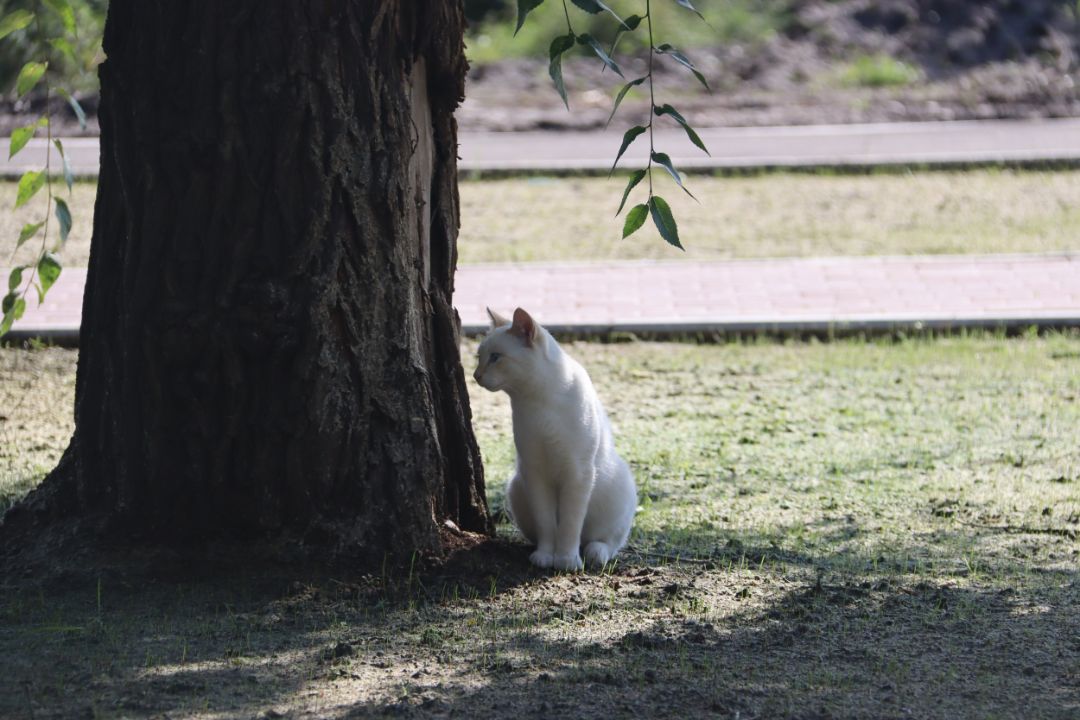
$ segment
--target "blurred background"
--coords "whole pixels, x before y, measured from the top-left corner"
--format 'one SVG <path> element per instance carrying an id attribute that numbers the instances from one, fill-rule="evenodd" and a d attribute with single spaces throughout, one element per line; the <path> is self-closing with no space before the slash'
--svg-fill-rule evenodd
<path id="1" fill-rule="evenodd" d="M 1080 117 L 1080 93 L 1076 81 L 1080 43 L 1077 1 L 1068 0 L 695 0 L 707 23 L 670 0 L 653 2 L 656 40 L 682 48 L 706 76 L 714 92 L 706 93 L 690 74 L 673 63 L 659 63 L 658 78 L 664 98 L 677 106 L 693 125 L 710 126 L 1056 117 Z M 572 112 L 565 111 L 547 75 L 547 49 L 552 37 L 566 32 L 561 3 L 551 0 L 535 10 L 515 38 L 516 0 L 464 0 L 470 27 L 465 41 L 472 68 L 459 122 L 465 130 L 590 129 L 602 127 L 621 82 L 581 48 L 574 48 L 564 65 Z M 79 33 L 70 53 L 51 47 L 48 60 L 93 115 L 96 104 L 96 71 L 107 0 L 71 0 Z M 31 33 L 17 33 L 0 45 L 0 83 L 9 88 L 20 66 L 32 56 Z M 643 29 L 622 38 L 615 56 L 629 79 L 644 74 Z M 608 46 L 617 27 L 608 14 L 589 15 L 570 5 L 576 33 L 588 32 Z M 0 132 L 8 134 L 27 104 L 0 104 Z M 623 17 L 643 12 L 644 0 L 611 0 L 608 4 Z M 2 0 L 0 13 L 34 5 L 30 0 Z M 643 99 L 632 91 L 626 102 L 629 113 L 644 109 Z M 82 134 L 69 112 L 63 134 Z M 55 15 L 44 13 L 44 23 L 57 23 Z M 86 133 L 97 133 L 93 121 Z M 28 105 L 43 102 L 38 95 Z"/>
<path id="2" fill-rule="evenodd" d="M 705 126 L 803 124 L 882 121 L 1063 117 L 1080 115 L 1080 96 L 1075 79 L 1080 38 L 1077 3 L 1073 0 L 704 0 L 695 2 L 707 23 L 670 0 L 653 2 L 656 42 L 669 42 L 684 50 L 709 80 L 713 93 L 704 92 L 689 73 L 670 62 L 660 64 L 662 90 L 693 124 Z M 461 120 L 467 126 L 503 130 L 564 127 L 593 128 L 605 122 L 619 80 L 578 47 L 579 58 L 568 61 L 564 72 L 571 95 L 571 114 L 562 107 L 546 73 L 547 43 L 566 28 L 560 4 L 549 1 L 533 12 L 514 38 L 515 0 L 466 0 L 471 26 L 466 40 L 473 67 Z M 628 78 L 644 74 L 642 31 L 624 36 L 616 56 Z M 607 14 L 587 15 L 571 9 L 576 33 L 587 32 L 609 44 L 617 26 Z M 614 0 L 609 5 L 623 17 L 642 12 L 645 3 Z"/>

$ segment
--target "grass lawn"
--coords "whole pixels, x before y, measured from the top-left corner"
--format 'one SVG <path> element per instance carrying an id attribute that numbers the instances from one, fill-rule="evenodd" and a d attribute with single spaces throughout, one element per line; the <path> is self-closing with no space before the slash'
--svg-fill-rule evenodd
<path id="1" fill-rule="evenodd" d="M 197 582 L 105 571 L 97 576 L 0 579 L 0 718 L 45 717 L 508 717 L 1075 718 L 1080 712 L 1080 347 L 1078 334 L 1007 339 L 981 335 L 899 342 L 572 345 L 569 350 L 588 367 L 617 427 L 617 444 L 635 469 L 641 500 L 631 547 L 609 573 L 562 577 L 530 569 L 524 544 L 501 544 L 462 571 L 290 583 L 228 575 Z M 67 433 L 76 356 L 68 350 L 0 350 L 0 496 L 20 495 L 57 459 Z M 475 424 L 485 458 L 492 506 L 498 511 L 512 460 L 508 399 L 471 386 Z"/>
<path id="2" fill-rule="evenodd" d="M 691 177 L 685 182 L 701 203 L 693 201 L 671 183 L 660 179 L 657 190 L 673 206 L 686 254 L 670 248 L 650 225 L 624 241 L 620 239 L 623 217 L 613 218 L 627 178 L 526 178 L 461 184 L 462 224 L 459 255 L 462 263 L 507 261 L 625 259 L 725 259 L 734 258 L 1080 251 L 1080 172 L 1020 172 L 997 170 L 865 175 L 769 174 L 746 177 Z"/>
<path id="3" fill-rule="evenodd" d="M 622 218 L 613 218 L 626 178 L 524 178 L 500 180 L 466 180 L 460 183 L 462 225 L 459 245 L 460 263 L 616 259 L 708 259 L 889 254 L 994 253 L 1080 251 L 1080 171 L 1045 172 L 994 170 L 870 175 L 772 174 L 744 177 L 690 176 L 688 185 L 701 202 L 696 203 L 663 179 L 657 189 L 674 207 L 686 253 L 667 246 L 649 225 L 627 240 L 620 240 Z M 79 183 L 70 202 L 75 224 L 61 260 L 74 268 L 87 265 L 96 185 Z M 44 212 L 44 195 L 15 213 L 0 213 L 0 237 L 16 238 L 23 224 L 38 221 Z M 0 197 L 15 197 L 14 183 L 0 184 Z M 22 261 L 38 249 L 39 243 L 29 242 L 19 257 Z"/>

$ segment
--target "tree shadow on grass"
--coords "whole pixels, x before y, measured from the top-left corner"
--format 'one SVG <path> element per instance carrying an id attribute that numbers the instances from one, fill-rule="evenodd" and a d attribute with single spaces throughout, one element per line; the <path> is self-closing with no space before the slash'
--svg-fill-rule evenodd
<path id="1" fill-rule="evenodd" d="M 503 540 L 490 540 L 464 548 L 439 565 L 390 568 L 375 574 L 301 567 L 245 556 L 239 548 L 227 548 L 216 558 L 154 550 L 114 552 L 88 548 L 67 554 L 31 553 L 29 562 L 6 562 L 0 575 L 0 718 L 136 717 L 223 711 L 228 717 L 254 717 L 301 693 L 314 681 L 330 681 L 342 674 L 341 664 L 360 658 L 387 665 L 398 662 L 384 651 L 391 646 L 390 627 L 410 626 L 423 635 L 423 615 L 441 604 L 477 602 L 547 578 L 527 564 L 528 547 Z"/>
<path id="2" fill-rule="evenodd" d="M 1076 638 L 1080 623 L 1066 605 L 1032 612 L 1027 602 L 989 592 L 926 583 L 910 587 L 842 585 L 815 585 L 784 593 L 768 608 L 738 613 L 725 620 L 678 616 L 654 620 L 646 629 L 628 631 L 601 642 L 549 641 L 542 657 L 534 652 L 539 640 L 525 635 L 507 645 L 508 655 L 517 649 L 536 661 L 521 668 L 489 670 L 482 688 L 461 688 L 399 704 L 394 713 L 418 718 L 435 710 L 448 717 L 749 717 L 824 718 L 983 717 L 1071 718 L 1080 706 Z M 380 708 L 361 704 L 345 717 L 361 717 Z"/>
<path id="3" fill-rule="evenodd" d="M 874 566 L 865 552 L 843 557 L 834 544 L 862 537 L 844 521 L 819 533 L 823 549 L 785 550 L 774 535 L 701 529 L 693 547 L 714 549 L 712 556 L 683 564 L 628 557 L 608 573 L 582 576 L 551 575 L 528 567 L 526 546 L 501 540 L 475 548 L 438 569 L 390 578 L 326 576 L 295 580 L 295 574 L 243 569 L 192 580 L 173 573 L 133 572 L 77 573 L 43 582 L 5 575 L 0 610 L 0 717 L 188 716 L 261 717 L 632 717 L 1075 717 L 1080 705 L 1080 591 L 1075 567 L 1046 568 L 1034 575 L 1018 563 L 986 578 L 900 565 Z M 934 556 L 961 538 L 917 538 L 890 556 Z M 664 539 L 639 536 L 639 545 Z"/>
<path id="4" fill-rule="evenodd" d="M 671 563 L 669 555 L 642 553 L 610 574 L 602 591 L 620 599 L 597 603 L 595 592 L 572 613 L 535 612 L 524 624 L 514 617 L 493 620 L 496 638 L 482 658 L 464 656 L 468 681 L 403 693 L 396 703 L 358 703 L 340 716 L 357 718 L 380 713 L 409 717 L 724 717 L 851 718 L 963 717 L 1072 718 L 1080 714 L 1080 584 L 1074 550 L 1066 538 L 1050 538 L 1054 551 L 1037 563 L 999 551 L 1000 529 L 943 528 L 904 542 L 874 542 L 848 518 L 822 522 L 815 535 L 819 550 L 784 548 L 784 530 L 763 534 L 701 529 L 689 544 L 701 551 L 687 563 Z M 637 534 L 638 546 L 661 547 L 671 536 Z"/>

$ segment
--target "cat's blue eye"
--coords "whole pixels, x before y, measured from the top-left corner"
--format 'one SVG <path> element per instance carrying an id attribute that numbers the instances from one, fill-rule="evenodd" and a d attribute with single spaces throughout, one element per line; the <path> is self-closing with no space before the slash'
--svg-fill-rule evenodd
<path id="1" fill-rule="evenodd" d="M 489 356 L 489 364 L 492 363 L 496 362 L 501 356 L 501 354 L 496 352 L 492 352 Z"/>

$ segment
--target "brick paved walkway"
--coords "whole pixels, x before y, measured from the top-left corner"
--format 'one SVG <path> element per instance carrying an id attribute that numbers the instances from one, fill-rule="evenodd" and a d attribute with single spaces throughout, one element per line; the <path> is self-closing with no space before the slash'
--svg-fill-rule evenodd
<path id="1" fill-rule="evenodd" d="M 1028 255 L 840 258 L 756 260 L 721 262 L 644 262 L 498 264 L 463 266 L 458 270 L 455 302 L 467 333 L 486 330 L 485 304 L 508 313 L 516 305 L 528 308 L 544 325 L 558 330 L 584 333 L 614 330 L 667 332 L 787 330 L 870 329 L 917 325 L 927 327 L 1054 325 L 1080 326 L 1080 254 Z M 77 335 L 85 270 L 66 268 L 42 308 L 33 303 L 15 329 L 22 335 L 44 335 L 67 340 Z"/>

